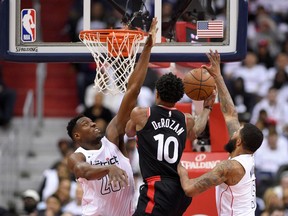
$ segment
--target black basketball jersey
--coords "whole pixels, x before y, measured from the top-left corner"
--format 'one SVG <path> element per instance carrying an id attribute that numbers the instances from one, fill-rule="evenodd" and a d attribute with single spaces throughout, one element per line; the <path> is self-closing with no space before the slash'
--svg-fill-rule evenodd
<path id="1" fill-rule="evenodd" d="M 181 112 L 174 108 L 168 108 L 160 106 L 154 106 L 150 108 L 150 115 L 146 124 L 143 129 L 137 132 L 137 139 L 139 158 L 141 173 L 144 179 L 153 176 L 157 176 L 159 175 L 165 177 L 179 178 L 177 171 L 177 166 L 181 158 L 185 145 L 187 131 L 186 128 L 185 115 Z"/>

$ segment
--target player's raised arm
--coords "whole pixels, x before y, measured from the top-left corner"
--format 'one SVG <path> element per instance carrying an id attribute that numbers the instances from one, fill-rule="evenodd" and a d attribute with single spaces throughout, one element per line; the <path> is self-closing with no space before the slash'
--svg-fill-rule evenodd
<path id="1" fill-rule="evenodd" d="M 207 124 L 208 118 L 212 109 L 214 103 L 216 98 L 216 90 L 214 90 L 212 94 L 206 99 L 204 101 L 203 105 L 203 109 L 199 116 L 196 118 L 194 128 L 193 126 L 193 130 L 197 138 L 203 131 L 204 131 Z"/>
<path id="2" fill-rule="evenodd" d="M 131 75 L 128 81 L 127 88 L 119 109 L 118 113 L 116 115 L 112 120 L 108 126 L 106 131 L 108 132 L 106 135 L 109 140 L 115 144 L 119 145 L 119 135 L 124 135 L 126 123 L 128 122 L 132 109 L 136 106 L 137 98 L 139 94 L 147 73 L 148 66 L 150 58 L 151 50 L 154 45 L 156 40 L 157 24 L 157 18 L 153 18 L 147 39 L 142 52 L 134 70 Z"/>
<path id="3" fill-rule="evenodd" d="M 211 49 L 209 54 L 208 52 L 207 55 L 210 61 L 210 66 L 203 65 L 202 67 L 206 69 L 214 78 L 217 87 L 220 104 L 221 109 L 224 116 L 230 137 L 232 137 L 233 133 L 239 129 L 240 128 L 240 124 L 238 118 L 238 114 L 233 102 L 233 101 L 227 88 L 225 84 L 224 79 L 221 73 L 220 66 L 220 55 L 217 51 L 213 52 Z"/>
<path id="4" fill-rule="evenodd" d="M 188 113 L 185 113 L 186 118 L 187 130 L 187 138 L 191 140 L 192 141 L 198 137 L 205 129 L 208 119 L 210 113 L 212 109 L 213 105 L 215 101 L 216 95 L 216 90 L 206 99 L 205 100 L 203 104 L 203 109 L 201 113 L 196 117 L 195 117 Z"/>

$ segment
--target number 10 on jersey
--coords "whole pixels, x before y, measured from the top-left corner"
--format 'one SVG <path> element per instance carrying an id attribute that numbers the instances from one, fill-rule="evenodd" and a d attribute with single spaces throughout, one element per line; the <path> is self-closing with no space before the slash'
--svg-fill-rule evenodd
<path id="1" fill-rule="evenodd" d="M 167 137 L 167 139 L 164 138 L 164 134 L 159 134 L 154 136 L 155 141 L 159 142 L 158 143 L 157 150 L 157 158 L 159 161 L 163 161 L 164 160 L 169 163 L 171 164 L 175 163 L 178 159 L 178 149 L 179 145 L 178 141 L 175 137 L 171 136 Z"/>

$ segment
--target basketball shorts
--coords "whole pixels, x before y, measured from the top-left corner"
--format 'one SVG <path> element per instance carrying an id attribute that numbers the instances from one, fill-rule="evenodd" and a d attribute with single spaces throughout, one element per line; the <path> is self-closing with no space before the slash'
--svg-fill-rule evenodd
<path id="1" fill-rule="evenodd" d="M 147 179 L 144 184 L 140 188 L 140 194 L 135 212 L 134 212 L 133 216 L 142 216 L 146 215 L 161 216 L 181 216 L 186 210 L 190 204 L 192 200 L 192 198 L 186 196 L 182 188 L 179 180 L 165 178 L 158 176 L 154 176 Z"/>

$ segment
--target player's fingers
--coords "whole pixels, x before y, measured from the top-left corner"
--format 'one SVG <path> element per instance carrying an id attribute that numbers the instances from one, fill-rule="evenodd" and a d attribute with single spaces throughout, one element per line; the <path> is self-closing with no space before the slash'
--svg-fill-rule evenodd
<path id="1" fill-rule="evenodd" d="M 114 188 L 116 180 L 115 177 L 109 177 L 109 184 L 113 185 Z"/>
<path id="2" fill-rule="evenodd" d="M 128 180 L 123 174 L 119 179 L 119 183 L 122 189 L 124 189 L 127 185 L 128 187 Z"/>
<path id="3" fill-rule="evenodd" d="M 115 176 L 115 177 L 112 182 L 111 184 L 115 187 L 122 186 L 122 182 L 121 184 L 122 181 L 120 177 L 119 176 Z"/>
<path id="4" fill-rule="evenodd" d="M 128 177 L 127 173 L 124 171 L 123 172 L 122 178 L 127 186 L 129 186 Z"/>
<path id="5" fill-rule="evenodd" d="M 211 59 L 210 53 L 206 53 L 206 57 L 207 56 L 210 61 Z"/>
<path id="6" fill-rule="evenodd" d="M 213 50 L 211 49 L 209 49 L 211 55 L 213 55 Z"/>
<path id="7" fill-rule="evenodd" d="M 215 55 L 212 49 L 210 49 L 210 53 L 211 57 L 214 57 Z"/>
<path id="8" fill-rule="evenodd" d="M 200 67 L 208 71 L 209 73 L 209 67 L 208 69 L 207 65 L 203 65 Z"/>
<path id="9" fill-rule="evenodd" d="M 219 57 L 219 55 L 217 51 L 217 49 L 214 53 L 210 48 L 210 53 L 209 53 L 212 59 L 217 61 Z"/>
<path id="10" fill-rule="evenodd" d="M 215 58 L 219 63 L 220 61 L 220 55 L 216 49 L 215 51 Z"/>
<path id="11" fill-rule="evenodd" d="M 212 65 L 213 64 L 215 63 L 214 57 L 213 59 L 213 54 L 210 53 L 206 53 L 206 54 L 208 58 Z"/>
<path id="12" fill-rule="evenodd" d="M 152 26 L 155 27 L 157 23 L 157 18 L 155 16 L 152 21 Z"/>

